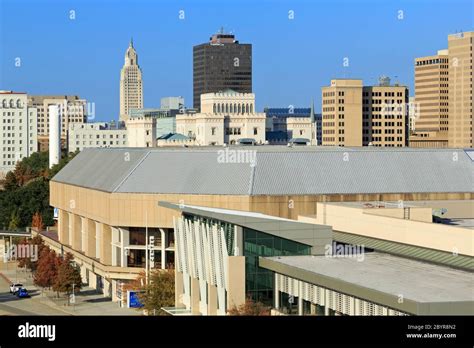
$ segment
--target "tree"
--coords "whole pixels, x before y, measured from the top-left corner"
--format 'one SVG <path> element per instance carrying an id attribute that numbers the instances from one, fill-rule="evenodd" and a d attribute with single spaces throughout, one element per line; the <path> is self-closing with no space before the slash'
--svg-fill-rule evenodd
<path id="1" fill-rule="evenodd" d="M 17 209 L 16 210 L 12 212 L 8 226 L 8 229 L 13 231 L 18 229 L 20 225 L 20 220 Z"/>
<path id="2" fill-rule="evenodd" d="M 37 264 L 36 271 L 34 275 L 34 283 L 39 286 L 43 288 L 49 288 L 53 286 L 57 278 L 58 270 L 58 258 L 55 252 L 48 247 L 49 246 L 44 246 L 41 250 L 39 258 Z"/>
<path id="3" fill-rule="evenodd" d="M 43 220 L 41 215 L 37 210 L 33 216 L 31 226 L 37 230 L 37 231 L 41 231 L 44 229 Z"/>
<path id="4" fill-rule="evenodd" d="M 228 312 L 229 315 L 236 316 L 266 316 L 270 315 L 270 308 L 266 306 L 262 303 L 257 301 L 257 302 L 253 301 L 252 298 L 248 297 L 245 302 L 238 307 L 234 305 Z"/>
<path id="5" fill-rule="evenodd" d="M 80 268 L 74 264 L 73 259 L 73 255 L 70 253 L 66 253 L 64 259 L 60 260 L 59 264 L 58 269 L 56 280 L 53 285 L 53 289 L 58 292 L 65 292 L 68 296 L 72 291 L 74 284 L 74 290 L 80 290 L 82 286 L 82 281 L 80 272 Z"/>
<path id="6" fill-rule="evenodd" d="M 146 310 L 150 314 L 162 316 L 168 314 L 162 310 L 162 307 L 167 307 L 174 306 L 175 300 L 175 281 L 174 270 L 169 269 L 163 270 L 152 270 L 149 275 L 149 283 L 147 286 L 145 279 L 145 274 L 143 271 L 137 278 L 137 279 L 130 283 L 125 288 L 125 290 L 132 290 L 138 292 L 138 299 L 143 305 L 142 309 Z"/>

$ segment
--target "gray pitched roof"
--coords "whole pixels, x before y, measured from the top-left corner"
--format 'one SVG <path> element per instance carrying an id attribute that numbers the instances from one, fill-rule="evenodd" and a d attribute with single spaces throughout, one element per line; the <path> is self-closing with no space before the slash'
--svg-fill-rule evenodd
<path id="1" fill-rule="evenodd" d="M 474 164 L 470 156 L 462 149 L 359 148 L 309 147 L 291 148 L 276 146 L 243 147 L 167 148 L 107 148 L 85 149 L 54 177 L 53 181 L 110 192 L 251 195 L 298 195 L 331 194 L 386 193 L 473 192 Z M 232 154 L 240 157 L 240 163 L 233 163 Z"/>

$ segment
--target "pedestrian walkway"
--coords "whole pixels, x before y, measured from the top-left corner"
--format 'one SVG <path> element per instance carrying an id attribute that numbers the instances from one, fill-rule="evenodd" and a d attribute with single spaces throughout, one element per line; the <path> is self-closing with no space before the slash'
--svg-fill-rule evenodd
<path id="1" fill-rule="evenodd" d="M 36 296 L 31 296 L 33 300 L 48 306 L 67 315 L 107 315 L 116 316 L 114 315 L 139 316 L 144 314 L 141 311 L 120 307 L 117 302 L 112 302 L 110 298 L 105 297 L 94 289 L 89 287 L 85 287 L 75 294 L 75 304 L 69 304 L 66 295 L 62 294 L 58 297 L 56 292 L 49 290 L 43 290 L 34 285 L 31 272 L 16 267 L 16 263 L 12 262 L 6 263 L 0 262 L 0 276 L 9 283 L 22 283 L 27 290 L 32 294 L 36 294 Z"/>

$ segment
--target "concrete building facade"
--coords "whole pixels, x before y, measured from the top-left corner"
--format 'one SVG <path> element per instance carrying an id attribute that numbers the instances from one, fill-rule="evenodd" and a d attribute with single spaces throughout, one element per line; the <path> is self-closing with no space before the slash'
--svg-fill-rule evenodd
<path id="1" fill-rule="evenodd" d="M 473 51 L 474 31 L 448 35 L 449 65 L 449 119 L 448 142 L 449 147 L 457 147 L 472 148 L 474 136 L 473 129 L 473 55 Z"/>
<path id="2" fill-rule="evenodd" d="M 362 146 L 363 142 L 362 119 L 362 88 L 363 90 L 362 80 L 336 79 L 331 81 L 331 85 L 327 87 L 322 87 L 322 146 Z"/>
<path id="3" fill-rule="evenodd" d="M 127 134 L 127 130 L 124 128 L 120 128 L 114 124 L 103 122 L 95 122 L 97 123 L 77 124 L 70 124 L 69 129 L 69 137 L 68 148 L 69 152 L 81 151 L 86 148 L 113 147 L 128 147 Z"/>
<path id="4" fill-rule="evenodd" d="M 266 118 L 264 113 L 255 113 L 255 95 L 252 93 L 239 93 L 231 90 L 227 90 L 222 92 L 205 94 L 201 95 L 201 112 L 193 114 L 178 114 L 176 117 L 176 132 L 195 140 L 196 145 L 204 146 L 211 145 L 236 144 L 241 139 L 252 139 L 258 144 L 264 144 L 265 140 Z"/>
<path id="5" fill-rule="evenodd" d="M 408 88 L 404 86 L 391 85 L 387 77 L 385 81 L 377 86 L 363 86 L 363 146 L 371 145 L 381 147 L 403 147 L 407 145 L 408 141 L 408 113 L 409 97 Z"/>
<path id="6" fill-rule="evenodd" d="M 129 118 L 126 122 L 126 127 L 128 143 L 128 147 L 156 147 L 157 143 L 156 130 L 157 119 L 153 117 L 144 116 L 146 117 L 137 117 Z"/>
<path id="7" fill-rule="evenodd" d="M 449 60 L 448 49 L 441 50 L 434 56 L 421 57 L 415 59 L 415 103 L 417 110 L 417 117 L 415 121 L 415 130 L 410 136 L 410 146 L 415 147 L 447 147 L 447 140 L 449 116 Z"/>
<path id="8" fill-rule="evenodd" d="M 408 90 L 406 86 L 390 85 L 390 78 L 382 77 L 378 86 L 363 86 L 362 80 L 352 79 L 339 79 L 331 80 L 331 86 L 322 87 L 322 146 L 363 146 L 402 147 L 407 145 L 408 121 Z"/>
<path id="9" fill-rule="evenodd" d="M 74 95 L 32 95 L 28 97 L 28 105 L 37 109 L 38 115 L 37 119 L 38 129 L 38 151 L 48 151 L 49 147 L 49 130 L 50 124 L 49 105 L 58 105 L 61 116 L 61 144 L 64 149 L 68 144 L 67 134 L 70 124 L 83 124 L 87 122 L 88 117 L 93 117 L 95 111 L 92 105 L 90 112 L 88 111 L 89 105 L 86 100 Z"/>
<path id="10" fill-rule="evenodd" d="M 17 162 L 23 158 L 28 157 L 38 149 L 37 138 L 37 109 L 28 105 L 28 97 L 26 93 L 22 93 L 10 91 L 0 91 L 0 124 L 1 128 L 0 137 L 0 177 L 2 177 L 9 171 L 13 170 Z"/>

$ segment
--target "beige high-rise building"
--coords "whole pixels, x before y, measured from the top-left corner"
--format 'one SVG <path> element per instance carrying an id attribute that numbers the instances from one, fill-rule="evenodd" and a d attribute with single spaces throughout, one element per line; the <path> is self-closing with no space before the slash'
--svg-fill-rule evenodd
<path id="1" fill-rule="evenodd" d="M 382 77 L 377 86 L 363 86 L 363 146 L 371 145 L 381 147 L 404 147 L 407 143 L 407 125 L 409 96 L 408 87 L 396 84 L 391 86 L 389 77 Z"/>
<path id="2" fill-rule="evenodd" d="M 449 61 L 448 50 L 439 50 L 436 55 L 416 58 L 415 63 L 415 107 L 417 111 L 415 121 L 415 125 L 413 133 L 410 138 L 410 146 L 417 147 L 447 147 L 447 140 L 449 116 L 449 102 L 448 97 L 449 85 Z"/>
<path id="3" fill-rule="evenodd" d="M 448 37 L 449 63 L 449 119 L 448 142 L 449 147 L 456 147 L 473 148 L 473 105 L 472 107 L 473 99 L 473 44 L 474 32 L 467 32 L 450 35 Z"/>
<path id="4" fill-rule="evenodd" d="M 65 136 L 70 123 L 85 123 L 87 120 L 87 101 L 77 96 L 67 95 L 45 96 L 28 96 L 28 106 L 37 108 L 38 112 L 38 135 L 49 135 L 49 118 L 48 109 L 49 105 L 60 104 L 60 112 L 62 116 L 61 123 L 61 135 Z"/>
<path id="5" fill-rule="evenodd" d="M 354 79 L 339 79 L 331 80 L 331 86 L 322 88 L 322 146 L 374 146 L 401 147 L 406 145 L 408 90 L 406 86 L 390 85 L 390 78 L 382 77 L 379 86 L 363 86 L 362 80 Z"/>
<path id="6" fill-rule="evenodd" d="M 362 146 L 362 80 L 358 79 L 335 79 L 331 81 L 331 85 L 326 87 L 322 87 L 322 146 Z"/>
<path id="7" fill-rule="evenodd" d="M 143 99 L 142 76 L 141 70 L 138 64 L 138 56 L 133 45 L 133 40 L 131 40 L 128 48 L 125 54 L 125 62 L 123 68 L 121 69 L 120 88 L 120 121 L 125 121 L 129 118 L 131 109 L 139 109 L 143 108 Z"/>
<path id="8" fill-rule="evenodd" d="M 70 124 L 83 124 L 87 122 L 88 113 L 87 110 L 87 101 L 78 96 L 68 95 L 40 95 L 36 96 L 30 95 L 28 98 L 28 106 L 37 109 L 38 149 L 40 152 L 44 151 L 48 151 L 49 135 L 49 105 L 60 105 L 61 125 L 61 137 L 65 143 L 67 132 Z M 93 111 L 92 114 L 88 116 L 93 116 Z"/>

